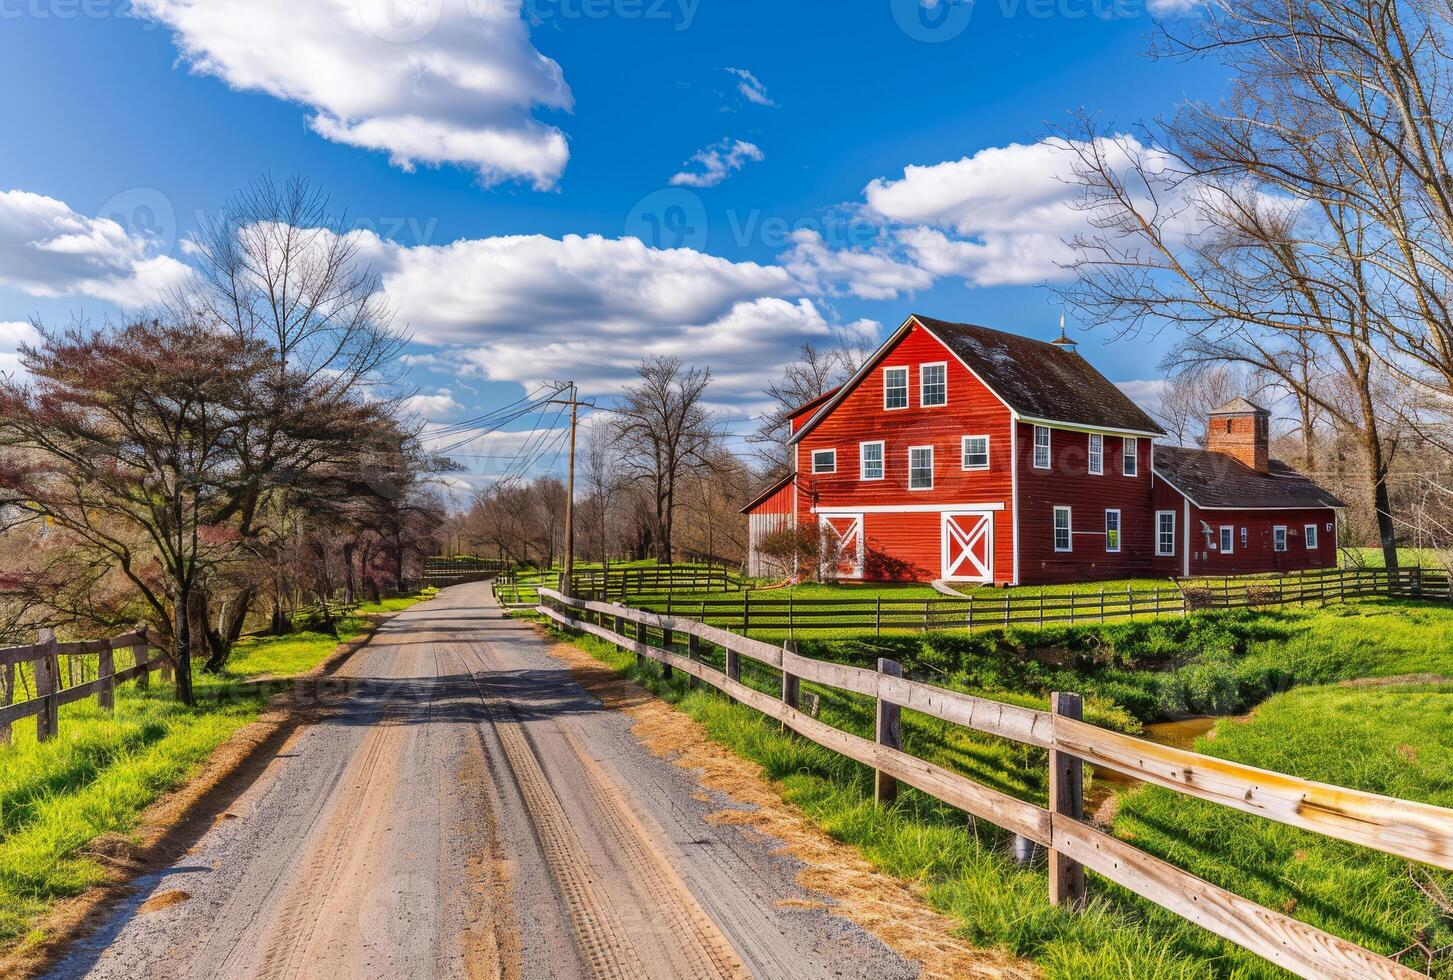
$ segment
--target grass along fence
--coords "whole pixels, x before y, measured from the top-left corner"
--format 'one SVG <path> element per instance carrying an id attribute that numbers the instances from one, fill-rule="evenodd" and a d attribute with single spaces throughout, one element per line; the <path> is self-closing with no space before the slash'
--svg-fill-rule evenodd
<path id="1" fill-rule="evenodd" d="M 1403 965 L 1294 918 L 1235 895 L 1083 822 L 1083 764 L 1087 763 L 1235 810 L 1440 868 L 1453 870 L 1453 810 L 1308 781 L 1138 739 L 1083 723 L 1077 695 L 1055 694 L 1049 712 L 988 700 L 903 678 L 897 664 L 880 660 L 878 671 L 803 658 L 792 651 L 686 618 L 576 598 L 543 588 L 538 612 L 563 627 L 597 636 L 645 660 L 658 661 L 668 675 L 676 669 L 779 722 L 810 741 L 876 770 L 878 799 L 892 801 L 899 781 L 1048 850 L 1049 901 L 1077 907 L 1085 902 L 1087 869 L 1299 975 L 1311 977 L 1418 977 Z M 1040 807 L 903 752 L 898 735 L 903 709 L 1048 751 L 1049 806 Z M 869 698 L 876 704 L 876 737 L 870 740 L 828 725 L 799 708 L 804 681 Z M 780 676 L 780 698 L 741 683 L 742 657 Z"/>
<path id="2" fill-rule="evenodd" d="M 117 685 L 135 679 L 142 688 L 149 684 L 151 670 L 169 671 L 171 660 L 159 652 L 153 659 L 147 631 L 144 625 L 136 631 L 113 638 L 59 643 L 51 630 L 40 630 L 37 644 L 0 649 L 0 743 L 10 744 L 13 723 L 34 716 L 37 720 L 37 740 L 43 742 L 58 735 L 60 707 L 94 696 L 105 711 L 114 710 L 114 695 Z M 133 665 L 117 670 L 115 656 L 118 651 L 128 651 Z M 87 680 L 87 660 L 91 656 L 95 657 L 95 678 Z M 26 699 L 16 702 L 17 686 Z M 61 658 L 65 658 L 68 670 L 62 674 Z"/>
<path id="3" fill-rule="evenodd" d="M 1181 616 L 1193 611 L 1295 605 L 1327 605 L 1355 598 L 1375 596 L 1453 601 L 1447 571 L 1416 568 L 1390 572 L 1385 569 L 1336 570 L 1275 577 L 1183 581 L 1176 586 L 1157 589 L 1103 588 L 1097 591 L 1027 594 L 1021 589 L 965 597 L 905 598 L 877 595 L 860 598 L 798 598 L 789 590 L 754 591 L 745 588 L 739 597 L 642 595 L 639 604 L 655 611 L 688 618 L 733 631 L 785 634 L 851 630 L 877 633 L 988 628 L 1022 628 Z"/>

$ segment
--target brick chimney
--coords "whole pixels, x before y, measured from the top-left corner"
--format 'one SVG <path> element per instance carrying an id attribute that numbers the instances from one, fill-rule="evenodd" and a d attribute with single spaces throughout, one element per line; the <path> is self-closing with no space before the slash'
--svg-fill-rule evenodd
<path id="1" fill-rule="evenodd" d="M 1264 473 L 1269 471 L 1269 412 L 1243 398 L 1237 398 L 1212 412 L 1209 417 L 1206 446 L 1208 450 L 1230 456 L 1256 471 Z"/>

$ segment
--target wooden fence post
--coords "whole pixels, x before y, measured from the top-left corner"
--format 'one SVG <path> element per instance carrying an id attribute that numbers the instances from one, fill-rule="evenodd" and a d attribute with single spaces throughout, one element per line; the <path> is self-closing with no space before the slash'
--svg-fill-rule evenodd
<path id="1" fill-rule="evenodd" d="M 0 667 L 0 710 L 13 704 L 16 670 L 14 663 L 7 663 Z M 0 723 L 0 745 L 10 745 L 12 737 L 11 722 Z"/>
<path id="2" fill-rule="evenodd" d="M 663 628 L 662 635 L 662 649 L 667 653 L 672 652 L 674 644 L 674 635 L 672 630 L 668 628 Z M 670 663 L 664 660 L 662 662 L 662 670 L 663 678 L 669 681 L 673 676 L 673 669 Z"/>
<path id="3" fill-rule="evenodd" d="M 882 599 L 879 595 L 875 600 L 875 627 L 876 635 L 881 637 L 882 633 Z"/>
<path id="4" fill-rule="evenodd" d="M 901 711 L 898 705 L 885 700 L 881 696 L 877 699 L 876 712 L 876 739 L 878 744 L 894 749 L 901 749 Z M 878 769 L 875 773 L 875 798 L 878 803 L 886 805 L 896 801 L 898 784 L 896 779 Z M 884 676 L 903 677 L 902 664 L 890 659 L 880 658 L 877 663 L 878 672 Z"/>
<path id="5" fill-rule="evenodd" d="M 139 623 L 136 628 L 141 637 L 137 645 L 132 646 L 134 664 L 139 665 L 150 659 L 150 648 L 147 624 Z M 150 686 L 150 668 L 140 671 L 136 679 L 136 687 L 141 690 L 147 690 Z"/>
<path id="6" fill-rule="evenodd" d="M 644 622 L 634 621 L 633 637 L 638 645 L 647 643 L 647 628 Z M 638 651 L 636 654 L 636 659 L 637 667 L 644 669 L 646 665 L 648 658 L 643 654 Z"/>
<path id="7" fill-rule="evenodd" d="M 1049 807 L 1052 813 L 1082 821 L 1084 800 L 1083 765 L 1079 758 L 1053 749 L 1049 752 Z M 1052 847 L 1048 855 L 1049 895 L 1051 903 L 1079 908 L 1083 906 L 1086 894 L 1084 868 Z M 1078 721 L 1082 719 L 1082 699 L 1078 694 L 1052 693 L 1051 698 L 1051 713 Z"/>
<path id="8" fill-rule="evenodd" d="M 788 668 L 788 657 L 796 653 L 796 645 L 794 641 L 788 640 L 783 644 L 783 663 L 781 681 L 781 700 L 786 707 L 796 710 L 799 706 L 800 694 L 800 678 L 790 672 Z M 787 732 L 788 727 L 784 721 L 782 725 L 782 732 Z"/>
<path id="9" fill-rule="evenodd" d="M 688 656 L 691 661 L 698 664 L 701 662 L 700 647 L 700 639 L 694 632 L 688 635 Z M 689 680 L 689 685 L 691 689 L 696 689 L 699 685 L 700 681 L 696 675 L 692 674 Z"/>
<path id="10" fill-rule="evenodd" d="M 98 654 L 98 680 L 100 684 L 97 691 L 97 704 L 103 711 L 114 712 L 115 672 L 114 653 L 113 648 L 109 642 Z"/>
<path id="11" fill-rule="evenodd" d="M 749 587 L 744 593 L 742 619 L 742 632 L 744 636 L 749 635 L 750 627 L 750 604 L 752 591 Z"/>
<path id="12" fill-rule="evenodd" d="M 38 698 L 44 699 L 45 703 L 37 717 L 37 740 L 43 742 L 55 737 L 58 731 L 58 694 L 60 683 L 59 663 L 56 651 L 56 641 L 54 631 L 50 629 L 38 630 L 38 642 L 47 647 L 35 663 L 35 678 Z"/>
<path id="13" fill-rule="evenodd" d="M 729 647 L 725 649 L 725 672 L 727 677 L 734 682 L 740 682 L 740 657 L 739 653 Z M 735 698 L 728 698 L 731 700 L 735 703 Z"/>

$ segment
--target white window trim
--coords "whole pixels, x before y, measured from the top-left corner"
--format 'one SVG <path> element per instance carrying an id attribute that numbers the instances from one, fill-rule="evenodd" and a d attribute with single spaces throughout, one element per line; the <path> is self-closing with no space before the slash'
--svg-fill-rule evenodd
<path id="1" fill-rule="evenodd" d="M 1122 438 L 1122 475 L 1131 478 L 1135 478 L 1139 476 L 1138 457 L 1139 438 L 1126 436 Z M 1133 462 L 1133 467 L 1132 471 L 1126 471 L 1125 466 L 1127 461 Z"/>
<path id="2" fill-rule="evenodd" d="M 1047 426 L 1036 425 L 1033 430 L 1032 445 L 1032 468 L 1040 470 L 1051 470 L 1053 457 L 1052 442 L 1052 430 Z M 1038 434 L 1042 431 L 1046 434 L 1045 455 L 1046 461 L 1042 466 L 1039 462 L 1039 449 Z"/>
<path id="3" fill-rule="evenodd" d="M 934 447 L 930 445 L 908 447 L 908 476 L 907 483 L 909 492 L 920 492 L 934 490 L 936 461 L 934 457 Z M 913 453 L 919 450 L 927 450 L 929 454 L 929 464 L 930 482 L 928 486 L 913 487 Z"/>
<path id="4" fill-rule="evenodd" d="M 1221 525 L 1219 528 L 1219 543 L 1221 554 L 1235 554 L 1235 548 L 1236 528 L 1232 525 Z M 1227 547 L 1228 535 L 1229 533 L 1230 546 Z"/>
<path id="5" fill-rule="evenodd" d="M 947 361 L 922 363 L 919 365 L 920 385 L 920 408 L 926 408 L 946 407 L 948 403 L 948 378 Z M 924 402 L 924 374 L 926 370 L 935 367 L 943 367 L 944 381 L 944 401 L 938 404 L 930 405 Z"/>
<path id="6" fill-rule="evenodd" d="M 1306 524 L 1304 527 L 1304 541 L 1305 549 L 1309 551 L 1319 549 L 1319 535 L 1320 529 L 1318 525 L 1314 524 Z"/>
<path id="7" fill-rule="evenodd" d="M 1173 510 L 1157 510 L 1155 517 L 1155 553 L 1157 557 L 1174 557 L 1176 553 L 1176 522 L 1178 518 L 1177 512 Z M 1171 549 L 1166 551 L 1163 547 L 1162 518 L 1168 515 L 1171 519 Z"/>
<path id="8" fill-rule="evenodd" d="M 1073 553 L 1073 531 L 1072 508 L 1068 506 L 1055 506 L 1053 510 L 1052 525 L 1052 542 L 1054 553 Z M 1061 512 L 1065 513 L 1067 518 L 1066 524 L 1067 530 L 1067 547 L 1059 547 L 1058 532 L 1059 523 L 1058 517 Z"/>
<path id="9" fill-rule="evenodd" d="M 1273 545 L 1273 553 L 1287 553 L 1289 550 L 1289 530 L 1287 526 L 1278 526 L 1273 527 L 1272 543 Z M 1277 537 L 1279 531 L 1282 539 L 1282 547 L 1277 548 Z"/>
<path id="10" fill-rule="evenodd" d="M 884 440 L 871 440 L 859 443 L 860 475 L 860 481 L 879 481 L 886 478 L 886 446 Z M 864 451 L 867 447 L 876 445 L 880 448 L 879 459 L 881 474 L 873 478 L 867 475 L 866 466 L 866 455 Z"/>
<path id="11" fill-rule="evenodd" d="M 813 450 L 811 454 L 811 475 L 831 475 L 837 473 L 837 457 L 836 448 L 826 449 Z M 832 455 L 832 470 L 819 470 L 817 466 L 817 457 L 821 454 L 826 454 L 829 453 Z"/>
<path id="12" fill-rule="evenodd" d="M 991 467 L 990 455 L 991 439 L 990 435 L 963 435 L 961 442 L 961 465 L 964 472 L 988 471 Z M 985 464 L 970 466 L 967 462 L 967 444 L 970 439 L 984 439 L 985 453 Z"/>
<path id="13" fill-rule="evenodd" d="M 1105 511 L 1106 517 L 1106 525 L 1105 548 L 1107 554 L 1117 554 L 1121 552 L 1123 547 L 1123 526 L 1121 509 L 1108 509 Z M 1115 523 L 1116 543 L 1114 547 L 1110 547 L 1110 535 L 1109 518 L 1111 514 L 1115 514 Z"/>
<path id="14" fill-rule="evenodd" d="M 909 366 L 888 366 L 883 368 L 883 406 L 885 411 L 907 410 L 911 406 L 911 397 L 910 382 L 911 372 Z M 888 401 L 888 372 L 899 371 L 903 372 L 904 382 L 903 381 L 904 403 L 900 406 L 889 406 Z"/>
<path id="15" fill-rule="evenodd" d="M 1090 475 L 1104 475 L 1104 435 L 1097 433 L 1089 433 L 1088 438 L 1088 456 L 1087 467 Z M 1098 457 L 1094 448 L 1094 444 L 1097 439 L 1101 442 Z M 1096 465 L 1098 460 L 1098 469 Z"/>
<path id="16" fill-rule="evenodd" d="M 1249 529 L 1243 525 L 1240 529 L 1240 543 L 1242 548 L 1246 548 L 1249 547 Z"/>

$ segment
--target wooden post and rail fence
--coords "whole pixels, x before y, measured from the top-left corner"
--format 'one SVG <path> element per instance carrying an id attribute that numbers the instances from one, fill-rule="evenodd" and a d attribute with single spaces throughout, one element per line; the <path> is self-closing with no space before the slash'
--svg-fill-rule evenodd
<path id="1" fill-rule="evenodd" d="M 1397 962 L 1203 880 L 1083 822 L 1084 762 L 1232 809 L 1439 868 L 1453 870 L 1453 810 L 1309 781 L 1159 744 L 1096 727 L 1081 720 L 1081 700 L 1073 694 L 1054 694 L 1050 712 L 997 702 L 903 678 L 898 664 L 881 660 L 877 671 L 798 656 L 788 645 L 777 646 L 689 618 L 577 598 L 541 588 L 538 612 L 561 626 L 600 637 L 641 659 L 658 661 L 782 723 L 784 728 L 875 770 L 877 798 L 891 801 L 899 784 L 906 784 L 1049 851 L 1049 901 L 1076 908 L 1085 902 L 1087 869 L 1302 977 L 1421 977 Z M 1021 800 L 903 751 L 900 711 L 910 711 L 1048 751 L 1049 798 L 1047 808 Z M 871 698 L 877 705 L 874 739 L 864 738 L 826 724 L 797 706 L 803 681 Z M 781 695 L 776 697 L 741 682 L 742 657 L 782 674 Z M 725 671 L 703 661 L 702 645 L 712 644 L 725 652 Z M 688 640 L 684 656 L 674 641 L 683 635 Z"/>
<path id="2" fill-rule="evenodd" d="M 134 632 L 107 639 L 58 642 L 53 631 L 45 629 L 38 631 L 38 642 L 31 645 L 0 649 L 0 744 L 10 744 L 14 723 L 32 717 L 37 718 L 37 741 L 47 741 L 59 734 L 60 707 L 94 696 L 102 710 L 114 711 L 116 687 L 128 681 L 135 679 L 139 688 L 147 688 L 152 670 L 170 673 L 171 659 L 160 651 L 154 651 L 144 625 Z M 75 667 L 77 659 L 92 655 L 97 657 L 97 677 L 77 683 Z M 34 692 L 23 690 L 24 678 L 17 678 L 17 666 L 32 664 Z M 129 652 L 132 664 L 117 670 L 116 654 L 123 651 Z M 17 690 L 27 695 L 25 700 L 16 701 Z M 64 658 L 68 669 L 63 673 L 60 667 Z"/>

